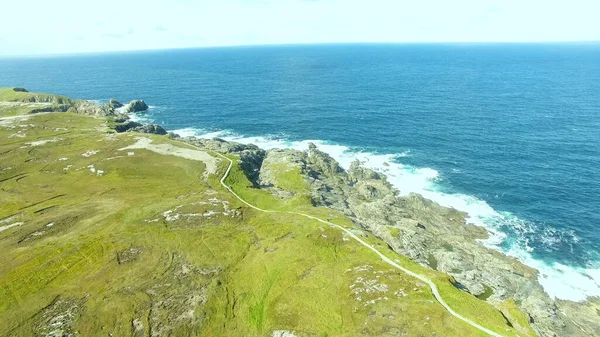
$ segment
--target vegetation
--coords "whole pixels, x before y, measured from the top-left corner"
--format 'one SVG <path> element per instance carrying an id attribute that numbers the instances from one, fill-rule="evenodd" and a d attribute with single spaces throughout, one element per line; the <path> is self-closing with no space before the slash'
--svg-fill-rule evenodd
<path id="1" fill-rule="evenodd" d="M 65 113 L 54 113 L 0 121 L 0 271 L 0 336 L 48 335 L 57 331 L 88 336 L 268 336 L 275 330 L 294 331 L 296 336 L 353 336 L 400 335 L 483 336 L 481 332 L 448 314 L 435 300 L 427 286 L 382 262 L 377 256 L 339 231 L 301 216 L 259 212 L 244 205 L 218 183 L 228 164 L 221 159 L 217 172 L 206 177 L 205 162 L 158 154 L 145 149 L 121 150 L 141 137 L 182 148 L 191 146 L 160 136 L 110 132 L 104 119 Z M 365 232 L 365 240 L 402 265 L 434 280 L 454 310 L 506 336 L 534 336 L 523 313 L 512 303 L 502 303 L 501 312 L 493 306 L 455 288 L 449 276 L 421 266 L 389 250 L 384 242 Z M 236 163 L 226 181 L 242 198 L 259 207 L 308 213 L 350 228 L 356 228 L 350 219 L 329 209 L 314 207 L 303 192 L 285 200 L 253 187 L 237 164 L 238 157 L 230 156 Z M 300 172 L 284 171 L 278 187 L 302 192 Z M 2 90 L 0 98 L 14 97 Z"/>
<path id="2" fill-rule="evenodd" d="M 5 102 L 12 102 L 35 103 L 49 103 L 64 104 L 68 103 L 70 99 L 64 96 L 49 94 L 44 94 L 28 92 L 21 88 L 0 88 L 0 101 Z"/>
<path id="3" fill-rule="evenodd" d="M 56 111 L 66 111 L 72 101 L 66 97 L 57 95 L 33 93 L 25 91 L 21 88 L 0 88 L 0 117 L 23 115 L 39 112 Z"/>

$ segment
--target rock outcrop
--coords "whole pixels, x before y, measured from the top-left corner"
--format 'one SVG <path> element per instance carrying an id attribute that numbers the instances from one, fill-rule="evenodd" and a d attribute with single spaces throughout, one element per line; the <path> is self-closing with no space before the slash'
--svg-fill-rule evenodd
<path id="1" fill-rule="evenodd" d="M 149 106 L 142 100 L 134 100 L 129 103 L 125 109 L 126 114 L 127 113 L 131 113 L 140 112 L 148 110 Z"/>
<path id="2" fill-rule="evenodd" d="M 67 110 L 70 112 L 87 115 L 98 116 L 114 116 L 114 111 L 106 104 L 99 104 L 92 102 L 84 100 L 76 100 L 71 103 L 71 107 Z"/>
<path id="3" fill-rule="evenodd" d="M 123 121 L 125 122 L 115 124 L 115 130 L 119 133 L 126 132 L 133 129 L 144 126 L 143 125 L 143 124 L 132 121 Z"/>
<path id="4" fill-rule="evenodd" d="M 513 299 L 531 318 L 531 322 L 541 336 L 582 335 L 578 327 L 586 322 L 582 320 L 573 324 L 575 317 L 565 318 L 553 299 L 548 296 L 537 280 L 537 271 L 524 265 L 518 261 L 499 252 L 485 247 L 480 241 L 489 237 L 484 228 L 467 223 L 465 213 L 441 206 L 416 194 L 402 196 L 386 179 L 385 175 L 366 168 L 357 161 L 346 171 L 330 156 L 311 144 L 308 150 L 303 152 L 289 149 L 268 151 L 262 160 L 244 164 L 258 169 L 258 177 L 255 181 L 258 187 L 269 189 L 280 198 L 284 195 L 277 189 L 272 187 L 276 185 L 274 172 L 284 164 L 299 169 L 310 188 L 309 193 L 314 205 L 330 207 L 347 215 L 360 226 L 387 242 L 393 250 L 423 265 L 449 274 L 470 293 L 495 305 Z M 233 146 L 223 143 L 213 149 L 217 151 Z M 594 320 L 592 314 L 587 320 Z"/>
<path id="5" fill-rule="evenodd" d="M 152 134 L 165 135 L 167 134 L 167 132 L 162 126 L 155 124 L 148 124 L 144 125 L 141 125 L 128 130 L 129 131 Z"/>
<path id="6" fill-rule="evenodd" d="M 258 187 L 258 181 L 259 171 L 262 165 L 266 152 L 255 145 L 247 145 L 233 142 L 229 142 L 218 138 L 210 139 L 201 139 L 193 137 L 188 137 L 183 140 L 193 145 L 222 153 L 239 155 L 242 160 L 241 163 L 241 167 L 248 178 L 254 185 L 256 187 Z"/>
<path id="7" fill-rule="evenodd" d="M 124 106 L 123 104 L 116 100 L 111 98 L 108 103 L 109 108 L 110 108 L 114 110 L 120 108 Z"/>
<path id="8" fill-rule="evenodd" d="M 24 93 L 30 92 L 24 88 L 17 87 L 12 89 L 14 90 L 12 91 L 19 92 L 26 92 Z"/>
<path id="9" fill-rule="evenodd" d="M 168 133 L 162 126 L 155 124 L 142 124 L 137 122 L 131 121 L 126 121 L 124 122 L 115 124 L 115 129 L 118 133 L 127 132 L 136 132 L 152 134 L 165 135 Z"/>

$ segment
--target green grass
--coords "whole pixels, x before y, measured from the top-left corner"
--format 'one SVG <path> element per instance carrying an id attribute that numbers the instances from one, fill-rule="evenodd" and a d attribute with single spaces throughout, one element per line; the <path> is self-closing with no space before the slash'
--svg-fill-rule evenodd
<path id="1" fill-rule="evenodd" d="M 71 100 L 64 96 L 48 94 L 14 91 L 13 88 L 0 88 L 0 117 L 5 117 L 30 114 L 30 113 L 46 109 L 60 110 L 63 111 L 67 110 Z"/>
<path id="2" fill-rule="evenodd" d="M 297 193 L 307 193 L 309 189 L 308 183 L 304 180 L 301 174 L 299 167 L 287 164 L 288 163 L 279 163 L 270 166 L 269 168 L 274 172 L 275 187 L 277 187 L 289 191 Z"/>
<path id="3" fill-rule="evenodd" d="M 427 287 L 381 261 L 373 252 L 346 237 L 343 232 L 300 216 L 264 213 L 248 208 L 222 187 L 219 181 L 228 164 L 224 159 L 219 163 L 219 173 L 204 180 L 204 163 L 142 150 L 117 150 L 133 143 L 139 134 L 110 134 L 104 120 L 67 113 L 32 115 L 28 120 L 0 128 L 0 220 L 16 215 L 23 224 L 0 233 L 0 336 L 39 336 L 41 326 L 48 325 L 47 318 L 63 314 L 64 306 L 53 306 L 57 298 L 83 307 L 73 315 L 72 331 L 82 336 L 145 336 L 151 331 L 166 336 L 269 336 L 272 330 L 286 330 L 321 336 L 371 336 L 391 334 L 461 336 L 483 336 L 480 332 L 448 314 L 435 300 Z M 389 250 L 383 241 L 368 234 L 367 241 L 404 266 L 434 279 L 449 304 L 458 312 L 508 336 L 532 335 L 524 315 L 513 303 L 503 304 L 502 310 L 516 328 L 507 327 L 505 317 L 493 306 L 454 288 L 448 276 L 423 267 Z M 253 188 L 236 163 L 227 181 L 240 196 L 259 207 L 310 213 L 349 228 L 356 228 L 348 218 L 329 209 L 314 207 L 302 192 L 289 199 L 276 198 L 267 191 Z M 300 192 L 303 187 L 299 172 L 281 170 L 280 187 Z M 119 263 L 118 257 L 132 247 L 141 251 L 126 263 Z M 162 136 L 144 135 L 154 140 L 182 147 L 190 147 Z M 372 280 L 381 287 L 372 291 L 360 280 Z M 168 222 L 163 214 L 168 211 L 183 216 Z M 36 146 L 26 144 L 49 139 L 56 141 Z M 141 331 L 133 331 L 133 320 L 141 322 Z M 89 165 L 104 171 L 103 175 L 91 172 Z M 99 151 L 88 157 L 81 155 L 91 150 Z"/>
<path id="4" fill-rule="evenodd" d="M 485 298 L 479 299 L 456 288 L 451 277 L 445 274 L 429 270 L 411 261 L 407 257 L 400 256 L 391 251 L 378 239 L 369 235 L 369 241 L 374 246 L 379 246 L 379 250 L 393 259 L 399 260 L 401 265 L 409 269 L 430 277 L 437 285 L 445 300 L 454 310 L 480 324 L 504 335 L 525 335 L 536 336 L 528 324 L 519 326 L 520 331 L 510 328 L 503 313 L 503 306 L 495 307 L 485 302 Z M 333 222 L 352 229 L 354 225 L 341 215 L 327 209 L 312 207 L 309 200 L 296 197 L 285 200 L 281 200 L 269 194 L 265 194 L 263 190 L 252 189 L 250 181 L 244 181 L 245 177 L 239 168 L 239 163 L 233 166 L 230 179 L 225 182 L 232 187 L 243 199 L 252 198 L 253 204 L 265 209 L 280 210 L 291 210 L 300 211 L 327 219 L 332 219 Z M 397 236 L 401 234 L 397 228 L 387 227 L 391 234 Z M 432 264 L 437 266 L 437 261 L 431 256 Z M 257 193 L 260 197 L 251 198 Z M 291 180 L 297 181 L 298 177 Z"/>
<path id="5" fill-rule="evenodd" d="M 0 88 L 0 101 L 9 102 L 46 102 L 51 103 L 64 104 L 70 101 L 67 97 L 58 95 L 27 92 L 14 91 L 13 88 Z"/>
<path id="6" fill-rule="evenodd" d="M 392 226 L 388 226 L 387 228 L 391 236 L 395 238 L 400 236 L 401 235 L 401 231 L 397 228 Z"/>

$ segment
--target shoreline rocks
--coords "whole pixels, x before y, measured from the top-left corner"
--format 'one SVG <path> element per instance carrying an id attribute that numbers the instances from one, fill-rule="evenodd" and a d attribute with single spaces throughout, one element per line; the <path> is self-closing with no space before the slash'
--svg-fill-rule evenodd
<path id="1" fill-rule="evenodd" d="M 391 249 L 427 267 L 449 274 L 471 294 L 500 308 L 503 302 L 513 300 L 530 317 L 532 325 L 540 336 L 587 336 L 597 334 L 599 326 L 595 321 L 600 320 L 600 311 L 591 309 L 591 304 L 566 301 L 555 301 L 547 295 L 538 280 L 538 272 L 515 259 L 483 245 L 480 241 L 488 238 L 487 229 L 467 223 L 465 213 L 445 207 L 416 194 L 403 196 L 388 182 L 385 175 L 366 168 L 358 161 L 352 163 L 346 172 L 336 161 L 311 143 L 307 152 L 288 149 L 279 149 L 253 153 L 259 157 L 242 158 L 242 168 L 257 187 L 265 189 L 279 197 L 287 197 L 276 185 L 276 177 L 271 173 L 283 166 L 298 168 L 310 188 L 308 193 L 314 205 L 327 207 L 345 214 L 359 226 L 385 241 Z M 220 142 L 219 147 L 212 147 L 216 151 L 244 146 L 234 143 L 223 144 L 221 140 L 188 140 L 200 146 L 213 142 Z M 588 308 L 579 311 L 574 308 Z"/>
<path id="2" fill-rule="evenodd" d="M 150 108 L 149 107 L 143 100 L 133 100 L 127 105 L 125 109 L 125 113 L 133 113 L 146 111 Z"/>
<path id="3" fill-rule="evenodd" d="M 124 106 L 123 104 L 116 100 L 112 98 L 111 98 L 108 103 L 108 106 L 113 110 L 115 110 Z"/>

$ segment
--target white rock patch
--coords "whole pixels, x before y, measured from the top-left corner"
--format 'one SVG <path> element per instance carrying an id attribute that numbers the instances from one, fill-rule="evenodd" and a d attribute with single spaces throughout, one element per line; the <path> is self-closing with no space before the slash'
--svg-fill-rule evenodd
<path id="1" fill-rule="evenodd" d="M 2 232 L 9 229 L 14 227 L 21 226 L 25 223 L 23 222 L 17 222 L 10 225 L 0 227 L 0 232 Z"/>
<path id="2" fill-rule="evenodd" d="M 291 332 L 286 330 L 277 330 L 272 332 L 271 337 L 297 337 L 295 334 L 295 332 Z"/>
<path id="3" fill-rule="evenodd" d="M 16 137 L 21 138 L 25 138 L 26 136 L 26 134 L 21 130 L 19 131 L 15 134 L 11 134 L 8 138 L 14 138 Z"/>
<path id="4" fill-rule="evenodd" d="M 88 167 L 91 173 L 94 173 L 98 175 L 99 176 L 101 176 L 105 174 L 105 171 L 96 169 L 94 166 L 95 165 L 89 165 Z"/>
<path id="5" fill-rule="evenodd" d="M 90 157 L 100 152 L 99 150 L 90 150 L 86 152 L 81 155 L 82 156 L 88 158 L 86 157 Z"/>
<path id="6" fill-rule="evenodd" d="M 20 147 L 23 148 L 40 146 L 44 145 L 48 143 L 58 142 L 59 141 L 63 139 L 59 138 L 53 138 L 51 139 L 42 140 L 31 142 L 25 143 L 26 146 Z"/>

